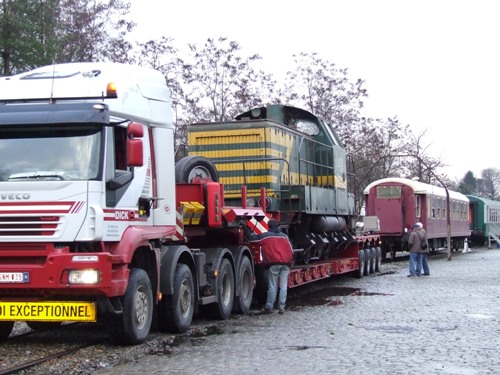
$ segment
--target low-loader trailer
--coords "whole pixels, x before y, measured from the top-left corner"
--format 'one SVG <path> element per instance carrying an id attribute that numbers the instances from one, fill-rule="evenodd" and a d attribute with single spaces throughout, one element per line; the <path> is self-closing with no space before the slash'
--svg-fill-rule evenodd
<path id="1" fill-rule="evenodd" d="M 33 329 L 57 326 L 68 321 L 85 322 L 104 321 L 111 340 L 119 344 L 136 344 L 144 341 L 152 328 L 173 332 L 186 332 L 195 314 L 202 313 L 217 319 L 227 319 L 233 311 L 248 313 L 254 300 L 262 302 L 266 289 L 266 273 L 261 263 L 259 246 L 249 246 L 244 235 L 242 221 L 257 232 L 266 230 L 269 217 L 277 218 L 290 237 L 296 252 L 296 260 L 288 281 L 290 287 L 345 273 L 364 274 L 377 271 L 380 264 L 377 234 L 356 235 L 351 227 L 350 199 L 345 186 L 345 168 L 326 167 L 336 159 L 345 164 L 345 155 L 339 144 L 328 145 L 334 131 L 309 112 L 281 105 L 269 109 L 269 116 L 245 114 L 228 123 L 194 124 L 190 127 L 189 155 L 176 162 L 170 97 L 164 76 L 155 70 L 127 65 L 104 63 L 68 63 L 39 68 L 23 74 L 0 78 L 0 339 L 8 338 L 16 322 L 25 322 Z M 288 123 L 284 117 L 291 114 L 320 128 L 320 137 Z M 251 133 L 253 146 L 238 151 L 238 131 L 242 138 Z M 220 130 L 233 136 L 204 139 L 198 135 L 220 135 Z M 210 152 L 210 148 L 229 151 L 232 155 Z M 282 144 L 288 136 L 294 139 L 295 145 Z M 258 137 L 263 147 L 254 143 Z"/>

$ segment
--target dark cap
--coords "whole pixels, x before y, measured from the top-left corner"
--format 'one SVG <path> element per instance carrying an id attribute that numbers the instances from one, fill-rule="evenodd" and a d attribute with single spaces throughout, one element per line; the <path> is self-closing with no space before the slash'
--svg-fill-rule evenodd
<path id="1" fill-rule="evenodd" d="M 270 219 L 268 222 L 269 229 L 270 228 L 275 227 L 279 227 L 279 223 L 278 221 L 274 219 Z"/>

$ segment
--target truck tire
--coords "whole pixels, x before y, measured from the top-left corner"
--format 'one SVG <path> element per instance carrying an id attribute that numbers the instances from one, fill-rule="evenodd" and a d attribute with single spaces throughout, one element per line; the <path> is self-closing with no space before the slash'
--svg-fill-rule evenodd
<path id="1" fill-rule="evenodd" d="M 249 312 L 251 305 L 253 296 L 254 278 L 253 271 L 250 259 L 245 255 L 241 260 L 239 267 L 237 271 L 237 284 L 238 296 L 235 302 L 234 310 L 243 314 L 247 314 Z"/>
<path id="2" fill-rule="evenodd" d="M 175 175 L 176 183 L 190 183 L 197 177 L 203 179 L 207 178 L 213 182 L 218 182 L 218 174 L 216 169 L 214 165 L 211 161 L 206 158 L 199 156 L 188 156 L 183 158 L 176 164 L 175 169 Z"/>
<path id="3" fill-rule="evenodd" d="M 365 272 L 365 264 L 366 266 L 365 257 L 365 253 L 361 248 L 358 252 L 358 269 L 356 272 L 356 276 L 357 278 L 361 278 L 364 276 Z"/>
<path id="4" fill-rule="evenodd" d="M 375 248 L 376 252 L 375 270 L 375 272 L 380 272 L 382 267 L 382 251 L 380 247 L 377 247 Z"/>
<path id="5" fill-rule="evenodd" d="M 187 331 L 191 324 L 194 313 L 195 294 L 193 278 L 191 270 L 186 264 L 177 264 L 174 277 L 173 295 L 164 296 L 164 300 L 160 301 L 158 313 L 158 325 L 160 330 L 173 333 L 183 333 Z"/>
<path id="6" fill-rule="evenodd" d="M 376 251 L 377 250 L 373 247 L 369 249 L 370 253 L 371 253 L 370 266 L 369 272 L 372 274 L 375 273 L 376 261 L 377 256 Z"/>
<path id="7" fill-rule="evenodd" d="M 234 272 L 231 264 L 228 259 L 222 259 L 219 269 L 216 281 L 217 285 L 216 291 L 217 295 L 217 302 L 207 306 L 207 311 L 210 317 L 221 320 L 226 320 L 231 314 L 234 301 L 235 289 Z"/>
<path id="8" fill-rule="evenodd" d="M 8 338 L 9 337 L 11 333 L 15 322 L 11 321 L 0 321 L 0 340 L 4 340 Z"/>
<path id="9" fill-rule="evenodd" d="M 361 250 L 364 252 L 365 260 L 365 265 L 364 274 L 365 276 L 369 275 L 370 271 L 370 264 L 372 260 L 372 254 L 369 248 L 367 249 Z"/>
<path id="10" fill-rule="evenodd" d="M 151 283 L 147 274 L 143 269 L 135 268 L 131 268 L 128 286 L 125 295 L 120 298 L 122 305 L 123 313 L 109 316 L 107 323 L 108 333 L 112 342 L 116 344 L 125 345 L 133 345 L 142 343 L 148 335 L 152 324 L 153 308 L 153 299 Z"/>

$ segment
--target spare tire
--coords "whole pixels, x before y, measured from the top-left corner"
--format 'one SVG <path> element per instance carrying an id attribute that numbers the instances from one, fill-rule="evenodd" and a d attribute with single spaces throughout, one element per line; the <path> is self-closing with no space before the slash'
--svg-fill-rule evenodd
<path id="1" fill-rule="evenodd" d="M 200 156 L 188 156 L 183 158 L 176 164 L 175 169 L 175 175 L 176 183 L 191 183 L 197 177 L 204 179 L 208 179 L 213 182 L 218 182 L 218 173 L 214 165 L 211 161 L 204 157 Z"/>

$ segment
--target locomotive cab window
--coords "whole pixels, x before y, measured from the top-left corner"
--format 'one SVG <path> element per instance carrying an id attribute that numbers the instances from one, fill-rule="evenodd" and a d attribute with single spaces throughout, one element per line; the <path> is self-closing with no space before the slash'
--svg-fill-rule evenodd
<path id="1" fill-rule="evenodd" d="M 297 120 L 295 124 L 294 124 L 297 130 L 303 133 L 308 135 L 313 136 L 319 135 L 319 129 L 316 123 L 315 123 L 311 121 L 300 119 L 301 120 Z"/>

